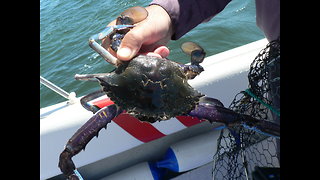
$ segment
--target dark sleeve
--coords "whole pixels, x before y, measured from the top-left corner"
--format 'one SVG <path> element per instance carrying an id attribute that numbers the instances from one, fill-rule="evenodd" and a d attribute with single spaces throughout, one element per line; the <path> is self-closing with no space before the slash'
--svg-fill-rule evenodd
<path id="1" fill-rule="evenodd" d="M 209 20 L 224 9 L 225 7 L 231 0 L 154 0 L 149 4 L 151 5 L 155 4 L 160 6 L 164 8 L 168 13 L 171 18 L 174 31 L 174 33 L 171 39 L 176 40 L 201 23 Z"/>
<path id="2" fill-rule="evenodd" d="M 280 35 L 280 0 L 256 0 L 256 21 L 257 25 L 264 33 L 267 39 L 270 41 L 277 39 Z"/>

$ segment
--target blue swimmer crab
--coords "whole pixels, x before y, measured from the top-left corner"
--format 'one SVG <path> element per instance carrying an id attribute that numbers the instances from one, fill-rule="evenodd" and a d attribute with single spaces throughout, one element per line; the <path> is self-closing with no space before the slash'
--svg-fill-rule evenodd
<path id="1" fill-rule="evenodd" d="M 75 75 L 76 80 L 97 80 L 106 94 L 115 104 L 104 107 L 95 113 L 68 141 L 64 149 L 59 158 L 59 167 L 63 173 L 70 179 L 82 179 L 77 170 L 71 158 L 80 152 L 90 141 L 102 128 L 106 128 L 108 123 L 120 114 L 124 112 L 136 117 L 140 120 L 152 123 L 156 121 L 166 120 L 176 116 L 183 115 L 195 117 L 213 122 L 220 122 L 228 125 L 245 118 L 248 123 L 246 125 L 258 127 L 263 126 L 266 133 L 276 134 L 279 132 L 270 124 L 261 124 L 261 122 L 249 116 L 236 113 L 229 109 L 225 108 L 219 100 L 205 96 L 190 86 L 186 80 L 194 78 L 204 70 L 200 63 L 204 60 L 205 54 L 204 50 L 198 45 L 191 42 L 187 42 L 182 45 L 182 50 L 191 56 L 191 65 L 180 64 L 170 60 L 153 56 L 139 55 L 135 57 L 130 61 L 122 62 L 113 56 L 104 48 L 95 41 L 109 38 L 111 48 L 116 51 L 124 35 L 140 21 L 146 18 L 148 13 L 143 7 L 133 7 L 123 12 L 117 19 L 116 25 L 108 27 L 100 33 L 91 37 L 88 44 L 106 60 L 117 68 L 111 73 Z"/>

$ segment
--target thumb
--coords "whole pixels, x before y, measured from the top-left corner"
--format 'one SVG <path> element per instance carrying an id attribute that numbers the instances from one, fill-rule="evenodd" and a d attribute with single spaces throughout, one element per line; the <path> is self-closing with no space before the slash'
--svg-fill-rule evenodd
<path id="1" fill-rule="evenodd" d="M 141 29 L 137 27 L 132 29 L 124 36 L 124 37 L 117 52 L 117 56 L 120 60 L 127 61 L 132 59 L 139 51 L 143 43 L 145 38 L 143 35 L 144 33 L 140 30 Z"/>

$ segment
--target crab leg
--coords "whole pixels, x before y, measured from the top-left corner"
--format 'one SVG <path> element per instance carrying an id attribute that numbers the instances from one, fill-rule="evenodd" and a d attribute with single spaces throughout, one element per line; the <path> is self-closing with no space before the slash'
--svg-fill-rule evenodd
<path id="1" fill-rule="evenodd" d="M 187 65 L 181 64 L 182 70 L 186 75 L 188 79 L 193 79 L 203 71 L 204 71 L 203 67 L 199 64 L 202 63 L 204 59 L 206 54 L 203 48 L 198 45 L 197 43 L 191 42 L 186 42 L 181 45 L 181 49 L 184 50 L 182 51 L 191 57 L 191 65 Z"/>
<path id="2" fill-rule="evenodd" d="M 110 105 L 100 110 L 92 117 L 79 129 L 77 131 L 68 141 L 64 149 L 60 155 L 59 159 L 59 163 L 58 165 L 62 172 L 71 179 L 81 179 L 77 174 L 75 170 L 76 168 L 71 158 L 77 154 L 83 149 L 85 149 L 85 147 L 88 143 L 94 136 L 98 136 L 99 131 L 104 127 L 105 129 L 108 123 L 123 111 L 118 106 L 114 105 Z"/>
<path id="3" fill-rule="evenodd" d="M 189 65 L 181 64 L 180 65 L 181 67 L 183 72 L 185 73 L 188 79 L 193 79 L 203 71 L 204 71 L 203 67 L 201 65 L 197 64 L 198 65 L 194 64 Z"/>
<path id="4" fill-rule="evenodd" d="M 227 126 L 231 126 L 236 124 L 240 124 L 246 128 L 252 130 L 256 131 L 263 134 L 277 138 L 280 138 L 280 127 L 277 125 L 271 122 L 256 119 L 250 116 L 244 114 L 240 114 L 233 111 L 229 109 L 224 107 L 218 100 L 211 98 L 205 97 L 205 101 L 202 102 L 200 101 L 199 105 L 193 110 L 189 113 L 190 116 L 194 116 L 199 118 L 200 119 L 205 119 L 211 122 L 216 122 L 223 123 Z"/>
<path id="5" fill-rule="evenodd" d="M 88 81 L 97 81 L 99 80 L 95 78 L 100 77 L 108 76 L 110 73 L 99 73 L 97 74 L 77 74 L 73 77 L 77 80 Z"/>

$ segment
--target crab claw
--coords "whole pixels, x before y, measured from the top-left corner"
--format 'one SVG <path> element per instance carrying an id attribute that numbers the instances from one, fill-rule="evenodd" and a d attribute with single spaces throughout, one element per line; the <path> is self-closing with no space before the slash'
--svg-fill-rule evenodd
<path id="1" fill-rule="evenodd" d="M 128 9 L 121 13 L 119 17 L 117 18 L 116 23 L 117 25 L 122 24 L 135 24 L 147 18 L 148 14 L 148 12 L 144 7 L 136 6 L 137 7 L 132 7 Z"/>
<path id="2" fill-rule="evenodd" d="M 67 176 L 70 179 L 77 179 L 81 180 L 82 178 L 80 174 L 76 169 L 75 165 L 72 160 L 72 157 L 78 154 L 82 150 L 83 150 L 93 137 L 98 136 L 99 131 L 103 128 L 107 129 L 107 124 L 118 115 L 124 111 L 117 106 L 113 104 L 114 105 L 107 106 L 103 108 L 96 112 L 94 116 L 93 116 L 81 127 L 77 131 L 68 141 L 64 149 L 61 153 L 59 157 L 59 161 L 58 166 L 63 174 Z"/>
<path id="3" fill-rule="evenodd" d="M 118 30 L 122 30 L 132 28 L 135 26 L 133 25 L 127 24 L 129 25 L 119 25 L 109 26 L 107 27 L 99 33 L 95 35 L 91 36 L 90 40 L 91 39 L 98 40 L 101 40 L 105 38 L 111 34 Z"/>
<path id="4" fill-rule="evenodd" d="M 120 62 L 120 61 L 104 48 L 96 41 L 101 40 L 107 37 L 111 34 L 118 30 L 121 30 L 131 28 L 135 26 L 133 25 L 116 25 L 114 26 L 109 26 L 99 33 L 94 35 L 89 38 L 89 46 L 93 49 L 108 62 L 113 65 L 116 66 L 118 66 Z"/>
<path id="5" fill-rule="evenodd" d="M 65 149 L 60 155 L 59 160 L 59 165 L 58 165 L 59 167 L 66 176 L 68 176 L 68 177 L 72 175 L 74 170 L 75 170 L 75 166 L 72 160 L 71 159 L 73 155 L 72 153 L 67 150 L 69 149 Z"/>
<path id="6" fill-rule="evenodd" d="M 61 170 L 62 170 L 63 174 L 65 174 L 67 176 L 68 180 L 83 180 L 83 179 L 79 172 L 77 171 L 75 166 L 72 160 L 71 159 L 74 154 L 68 151 L 67 147 L 60 155 L 59 159 L 59 163 L 58 165 Z"/>
<path id="7" fill-rule="evenodd" d="M 280 138 L 280 127 L 276 124 L 268 121 L 264 121 L 257 119 L 245 114 L 241 114 L 224 107 L 222 103 L 218 100 L 213 98 L 208 97 L 204 97 L 200 99 L 199 103 L 195 109 L 188 113 L 188 115 L 201 119 L 205 119 L 212 123 L 220 123 L 224 124 L 229 127 L 233 127 L 235 125 L 241 125 L 247 129 L 253 130 L 265 135 L 270 136 L 277 138 Z"/>
<path id="8" fill-rule="evenodd" d="M 120 44 L 122 39 L 126 33 L 131 29 L 129 28 L 133 28 L 135 23 L 137 23 L 145 19 L 148 15 L 148 13 L 146 9 L 142 7 L 136 6 L 138 7 L 133 7 L 126 10 L 120 14 L 116 21 L 116 25 L 107 27 L 99 33 L 94 35 L 89 38 L 89 46 L 93 49 L 108 62 L 113 65 L 117 67 L 121 62 L 109 52 L 98 43 L 97 42 L 98 40 L 102 40 L 108 37 L 110 38 L 111 42 L 111 43 L 110 47 L 116 52 Z"/>

